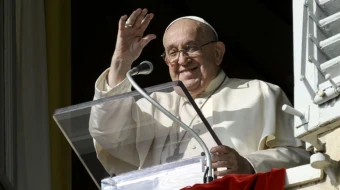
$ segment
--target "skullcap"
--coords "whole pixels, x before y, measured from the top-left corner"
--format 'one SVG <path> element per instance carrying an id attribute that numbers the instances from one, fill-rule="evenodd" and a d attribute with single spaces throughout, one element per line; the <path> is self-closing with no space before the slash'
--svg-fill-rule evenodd
<path id="1" fill-rule="evenodd" d="M 217 40 L 218 38 L 218 36 L 216 30 L 206 21 L 202 18 L 201 17 L 193 16 L 183 16 L 185 17 L 181 17 L 176 19 L 169 24 L 165 30 L 166 32 L 171 25 L 179 20 L 185 19 L 189 19 L 197 21 L 202 23 L 210 27 L 213 31 L 216 37 Z"/>

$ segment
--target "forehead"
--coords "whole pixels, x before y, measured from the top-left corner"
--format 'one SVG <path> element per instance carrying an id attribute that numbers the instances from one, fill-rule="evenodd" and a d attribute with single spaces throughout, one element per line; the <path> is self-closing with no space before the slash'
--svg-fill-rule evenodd
<path id="1" fill-rule="evenodd" d="M 191 42 L 201 42 L 204 38 L 204 34 L 201 25 L 202 24 L 197 21 L 196 21 L 189 19 L 182 19 L 172 24 L 165 33 L 164 36 L 163 40 L 163 44 L 165 48 L 173 47 L 177 47 L 181 45 L 184 45 Z"/>

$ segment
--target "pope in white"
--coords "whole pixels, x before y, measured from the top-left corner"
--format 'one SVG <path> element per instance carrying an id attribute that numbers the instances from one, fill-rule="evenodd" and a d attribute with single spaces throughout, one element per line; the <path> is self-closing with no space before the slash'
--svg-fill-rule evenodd
<path id="1" fill-rule="evenodd" d="M 242 174 L 249 174 L 259 172 L 266 172 L 273 168 L 288 168 L 308 163 L 310 154 L 304 149 L 304 144 L 293 136 L 293 117 L 281 111 L 282 104 L 290 104 L 283 91 L 276 85 L 258 80 L 233 79 L 228 77 L 220 67 L 225 51 L 224 43 L 218 40 L 218 35 L 212 26 L 203 19 L 195 16 L 177 18 L 166 28 L 163 38 L 164 52 L 163 57 L 169 68 L 169 72 L 173 81 L 181 81 L 185 86 L 218 137 L 223 145 L 217 145 L 189 102 L 185 97 L 176 92 L 156 92 L 150 95 L 168 110 L 179 118 L 199 135 L 213 154 L 212 161 L 212 167 L 217 169 L 214 174 L 218 176 L 222 176 L 233 173 Z M 127 98 L 122 101 L 115 101 L 93 106 L 89 124 L 89 129 L 93 139 L 98 158 L 109 174 L 116 174 L 182 159 L 201 155 L 202 150 L 196 140 L 161 112 L 144 99 L 136 101 L 132 98 Z M 116 46 L 111 62 L 110 68 L 103 72 L 96 82 L 94 100 L 131 91 L 131 85 L 125 77 L 132 64 L 139 56 L 146 45 L 157 36 L 153 34 L 144 35 L 145 30 L 154 16 L 152 13 L 148 14 L 146 9 L 137 9 L 129 17 L 125 15 L 120 18 Z"/>

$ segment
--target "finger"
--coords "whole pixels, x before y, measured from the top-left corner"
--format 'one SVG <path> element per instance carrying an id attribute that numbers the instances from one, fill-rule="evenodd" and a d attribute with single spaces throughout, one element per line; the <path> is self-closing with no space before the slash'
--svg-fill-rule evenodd
<path id="1" fill-rule="evenodd" d="M 139 7 L 137 10 L 133 11 L 133 12 L 128 19 L 127 18 L 126 24 L 134 25 L 137 17 L 141 14 L 142 11 Z"/>
<path id="2" fill-rule="evenodd" d="M 145 14 L 146 15 L 148 10 L 147 9 L 143 9 L 141 13 L 137 18 L 134 25 L 136 27 L 140 27 L 143 19 L 145 18 Z"/>
<path id="3" fill-rule="evenodd" d="M 233 170 L 229 169 L 225 169 L 227 170 L 214 171 L 214 175 L 219 176 L 223 176 L 234 173 Z"/>
<path id="4" fill-rule="evenodd" d="M 212 168 L 233 168 L 232 164 L 230 162 L 226 161 L 220 161 L 218 162 L 212 163 Z"/>
<path id="5" fill-rule="evenodd" d="M 211 162 L 225 161 L 230 160 L 230 158 L 228 154 L 220 154 L 218 155 L 213 155 L 211 159 L 213 161 Z"/>
<path id="6" fill-rule="evenodd" d="M 148 26 L 151 20 L 153 19 L 154 15 L 155 14 L 150 13 L 149 15 L 148 13 L 142 21 L 141 24 L 141 29 L 144 31 Z"/>
<path id="7" fill-rule="evenodd" d="M 214 153 L 212 154 L 219 152 L 217 153 L 222 153 L 227 154 L 234 151 L 235 150 L 227 146 L 223 145 L 219 145 L 219 146 L 212 147 L 210 151 L 212 153 Z"/>
<path id="8" fill-rule="evenodd" d="M 147 35 L 140 40 L 140 44 L 143 49 L 151 40 L 152 40 L 156 38 L 156 35 L 152 34 L 148 34 L 150 35 Z"/>
<path id="9" fill-rule="evenodd" d="M 127 15 L 123 15 L 123 17 L 122 15 L 119 21 L 119 30 L 121 30 L 125 28 L 125 24 L 127 17 Z"/>

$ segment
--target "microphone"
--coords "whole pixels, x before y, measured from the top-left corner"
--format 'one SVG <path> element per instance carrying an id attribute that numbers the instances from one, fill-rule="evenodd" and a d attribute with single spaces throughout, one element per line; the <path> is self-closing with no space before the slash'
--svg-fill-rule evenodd
<path id="1" fill-rule="evenodd" d="M 204 183 L 209 182 L 210 182 L 214 179 L 213 176 L 213 171 L 211 157 L 210 151 L 202 139 L 194 131 L 175 116 L 167 110 L 152 98 L 141 88 L 139 86 L 133 79 L 132 77 L 133 75 L 142 74 L 146 75 L 151 73 L 153 69 L 153 66 L 151 62 L 147 61 L 143 61 L 140 65 L 129 70 L 126 74 L 126 76 L 129 81 L 134 88 L 147 100 L 152 104 L 159 110 L 165 114 L 165 115 L 191 134 L 194 139 L 199 143 L 203 150 L 204 151 L 207 162 L 207 166 L 206 171 L 204 175 Z"/>
<path id="2" fill-rule="evenodd" d="M 142 62 L 137 66 L 133 68 L 129 71 L 131 76 L 138 75 L 143 74 L 141 75 L 146 75 L 150 74 L 153 70 L 153 64 L 149 61 L 144 61 Z"/>

